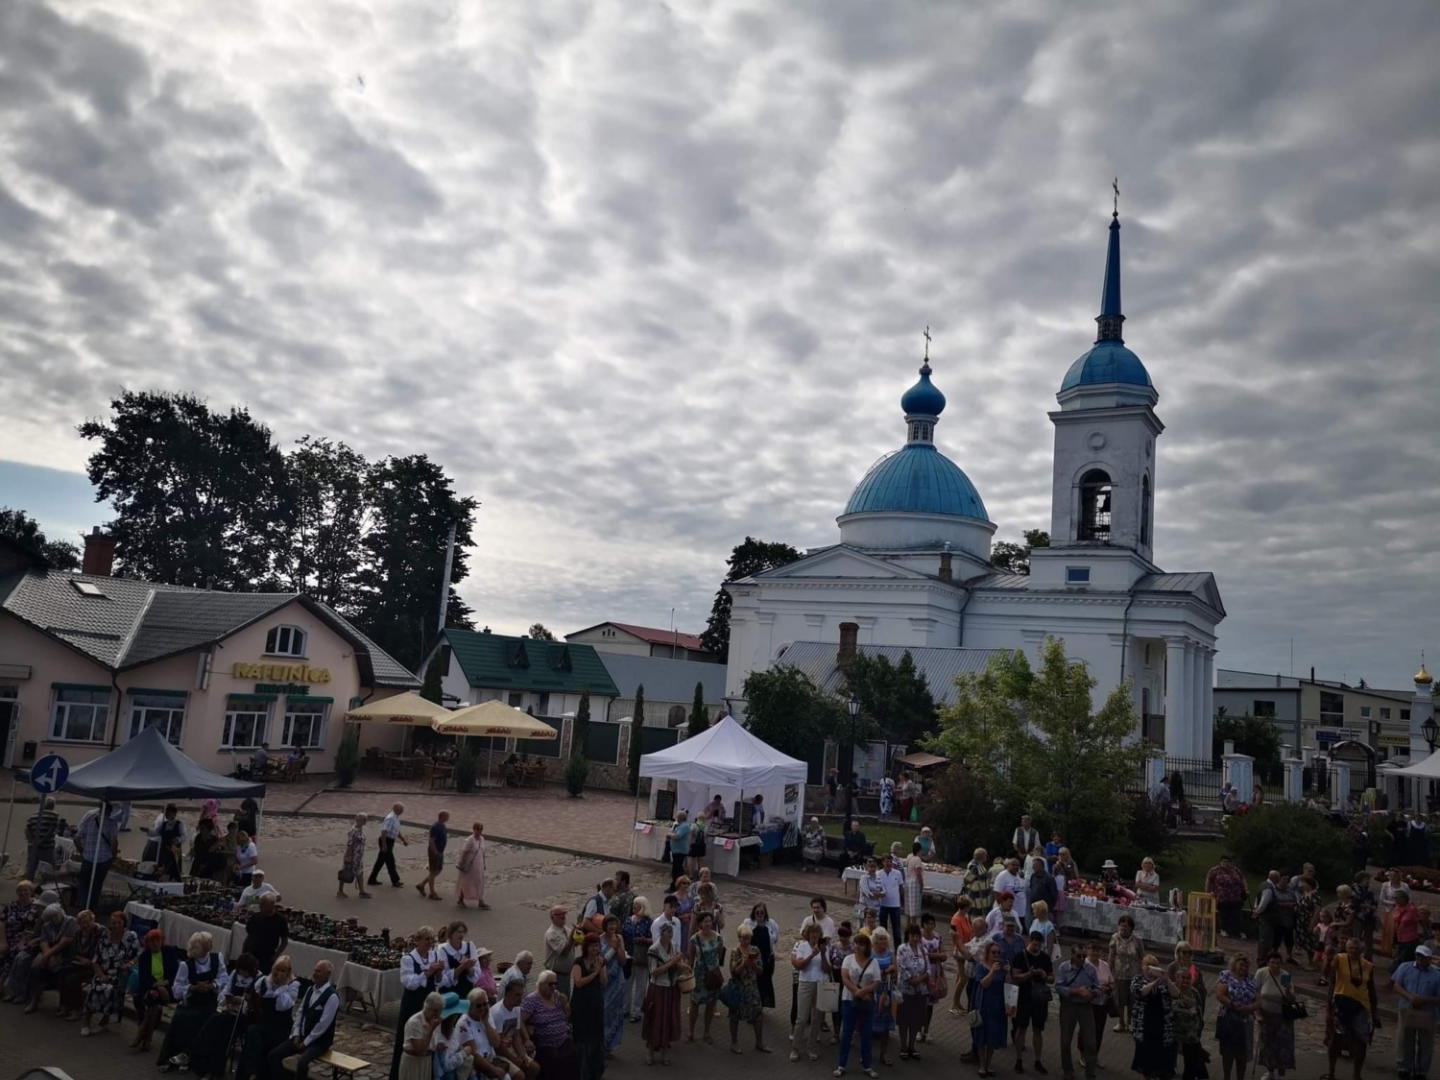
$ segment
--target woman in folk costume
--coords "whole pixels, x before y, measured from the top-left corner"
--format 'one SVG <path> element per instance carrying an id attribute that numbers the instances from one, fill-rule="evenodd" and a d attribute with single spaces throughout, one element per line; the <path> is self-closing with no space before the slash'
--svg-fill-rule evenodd
<path id="1" fill-rule="evenodd" d="M 414 936 L 415 946 L 402 957 L 400 969 L 403 992 L 398 1012 L 389 1080 L 399 1080 L 401 1061 L 405 1039 L 405 1026 L 411 1017 L 423 1010 L 427 996 L 438 991 L 448 984 L 446 960 L 435 947 L 436 934 L 431 926 L 420 926 Z"/>

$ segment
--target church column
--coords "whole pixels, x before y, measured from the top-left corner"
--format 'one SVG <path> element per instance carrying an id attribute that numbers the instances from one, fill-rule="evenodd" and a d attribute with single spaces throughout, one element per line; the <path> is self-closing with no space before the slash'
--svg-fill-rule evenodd
<path id="1" fill-rule="evenodd" d="M 1187 654 L 1185 638 L 1166 636 L 1166 656 L 1164 749 L 1167 754 L 1183 753 L 1186 712 Z"/>
<path id="2" fill-rule="evenodd" d="M 1209 759 L 1212 752 L 1215 707 L 1214 702 L 1214 666 L 1216 651 L 1213 647 L 1204 647 L 1203 652 L 1202 685 L 1200 724 L 1201 734 L 1198 757 Z"/>
<path id="3" fill-rule="evenodd" d="M 1187 734 L 1187 754 L 1192 757 L 1201 757 L 1199 747 L 1204 728 L 1204 693 L 1203 684 L 1205 668 L 1205 655 L 1204 646 L 1199 643 L 1192 642 L 1189 646 L 1191 673 L 1190 689 L 1191 719 L 1191 727 Z"/>

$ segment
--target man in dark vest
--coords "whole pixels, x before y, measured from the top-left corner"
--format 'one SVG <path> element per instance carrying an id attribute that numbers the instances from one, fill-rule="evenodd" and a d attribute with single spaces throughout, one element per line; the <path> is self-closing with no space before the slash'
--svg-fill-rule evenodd
<path id="1" fill-rule="evenodd" d="M 313 984 L 296 1004 L 290 1039 L 271 1050 L 269 1056 L 270 1074 L 275 1077 L 284 1077 L 283 1061 L 293 1055 L 296 1059 L 294 1070 L 296 1080 L 308 1080 L 308 1065 L 330 1049 L 334 1036 L 334 1028 L 339 1006 L 339 995 L 331 983 L 332 967 L 330 961 L 320 960 L 313 970 Z"/>

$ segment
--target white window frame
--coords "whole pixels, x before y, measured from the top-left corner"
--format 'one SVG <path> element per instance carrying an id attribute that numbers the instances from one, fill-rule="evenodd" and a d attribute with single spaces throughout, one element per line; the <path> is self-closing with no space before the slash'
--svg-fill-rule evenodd
<path id="1" fill-rule="evenodd" d="M 179 749 L 182 745 L 187 699 L 178 697 L 165 697 L 141 694 L 131 694 L 129 717 L 127 729 L 127 741 L 136 737 L 150 726 L 164 726 L 167 741 Z M 149 717 L 145 714 L 167 713 L 162 722 L 158 716 Z M 147 718 L 153 722 L 146 723 Z"/>
<path id="2" fill-rule="evenodd" d="M 1391 719 L 1392 713 L 1392 709 L 1389 707 L 1380 707 L 1379 716 L 1380 720 L 1387 720 Z"/>
<path id="3" fill-rule="evenodd" d="M 109 720 L 111 692 L 107 690 L 103 693 L 104 701 L 64 701 L 61 696 L 68 694 L 81 694 L 96 698 L 102 696 L 100 691 L 81 691 L 66 689 L 54 689 L 52 696 L 52 702 L 47 741 L 92 744 L 104 743 Z M 92 736 L 87 738 L 76 738 L 71 735 L 72 713 L 76 715 L 87 714 Z"/>
<path id="4" fill-rule="evenodd" d="M 271 703 L 243 702 L 227 703 L 223 724 L 221 749 L 232 749 L 252 750 L 263 742 L 268 742 L 268 726 L 270 721 Z M 234 741 L 236 721 L 241 718 L 259 718 L 258 728 L 259 736 L 249 743 L 238 743 Z"/>
<path id="5" fill-rule="evenodd" d="M 304 659 L 307 655 L 308 632 L 298 626 L 283 624 L 272 628 L 267 632 L 265 646 L 265 655 Z"/>
<path id="6" fill-rule="evenodd" d="M 293 733 L 296 719 L 302 717 L 311 720 L 310 741 L 303 744 L 303 748 L 309 750 L 323 750 L 325 730 L 330 710 L 330 703 L 319 703 L 319 711 L 315 712 L 309 707 L 312 703 L 302 700 L 286 703 L 282 729 L 282 746 L 287 750 L 293 747 Z M 297 706 L 305 707 L 301 712 L 294 711 Z M 311 718 L 318 718 L 318 729 L 315 723 Z"/>
<path id="7" fill-rule="evenodd" d="M 1371 718 L 1372 712 L 1372 706 L 1359 706 L 1359 714 L 1361 718 L 1366 719 Z"/>

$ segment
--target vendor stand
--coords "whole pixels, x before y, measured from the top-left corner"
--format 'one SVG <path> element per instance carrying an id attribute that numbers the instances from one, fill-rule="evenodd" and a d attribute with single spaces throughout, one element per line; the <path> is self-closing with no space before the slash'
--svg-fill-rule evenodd
<path id="1" fill-rule="evenodd" d="M 1062 929 L 1101 934 L 1108 937 L 1117 931 L 1120 917 L 1128 913 L 1135 921 L 1135 933 L 1145 942 L 1168 950 L 1186 937 L 1186 913 L 1182 910 L 1138 904 L 1128 906 L 1087 896 L 1068 895 L 1058 923 Z"/>
<path id="2" fill-rule="evenodd" d="M 683 808 L 692 822 L 718 795 L 729 813 L 740 817 L 719 826 L 706 822 L 707 854 L 713 872 L 738 877 L 742 851 L 758 850 L 762 863 L 791 847 L 798 847 L 801 801 L 809 766 L 776 750 L 747 731 L 739 722 L 727 716 L 698 736 L 683 741 L 668 749 L 641 756 L 639 776 L 651 778 L 650 800 L 645 817 L 639 815 L 632 836 L 632 852 L 639 858 L 663 856 L 663 840 L 671 825 L 664 818 Z M 759 795 L 767 815 L 757 830 L 750 819 L 754 797 Z M 662 801 L 668 813 L 660 813 Z"/>
<path id="3" fill-rule="evenodd" d="M 923 870 L 923 892 L 952 900 L 964 891 L 964 873 L 957 868 L 948 866 L 925 866 Z M 858 893 L 858 883 L 865 876 L 865 872 L 857 867 L 847 867 L 842 874 L 842 887 L 848 895 L 853 888 Z"/>
<path id="4" fill-rule="evenodd" d="M 635 822 L 632 834 L 631 857 L 639 861 L 662 860 L 666 858 L 666 835 L 673 827 L 674 821 L 648 820 L 640 820 Z"/>

